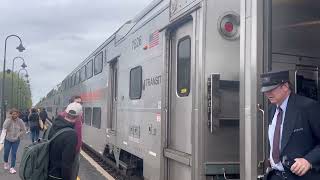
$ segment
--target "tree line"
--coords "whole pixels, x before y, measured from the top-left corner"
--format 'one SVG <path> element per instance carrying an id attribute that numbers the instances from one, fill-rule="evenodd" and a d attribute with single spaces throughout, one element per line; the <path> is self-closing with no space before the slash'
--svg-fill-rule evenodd
<path id="1" fill-rule="evenodd" d="M 5 74 L 5 83 L 4 81 L 5 90 L 4 97 L 7 109 L 9 108 L 26 109 L 31 107 L 32 105 L 32 101 L 31 97 L 32 97 L 29 83 L 28 83 L 23 74 L 18 77 L 18 75 L 15 71 L 13 74 L 13 92 L 12 89 L 12 72 Z M 3 76 L 2 72 L 0 72 L 0 100 L 2 100 L 2 76 Z"/>

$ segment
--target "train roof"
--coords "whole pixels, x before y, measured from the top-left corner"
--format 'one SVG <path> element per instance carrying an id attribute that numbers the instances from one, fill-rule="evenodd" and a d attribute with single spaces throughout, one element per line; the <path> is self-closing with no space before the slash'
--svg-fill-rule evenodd
<path id="1" fill-rule="evenodd" d="M 135 29 L 134 27 L 140 22 L 146 20 L 145 17 L 153 11 L 160 3 L 164 3 L 168 2 L 169 5 L 169 0 L 154 0 L 146 7 L 132 19 L 123 24 L 120 28 L 119 28 L 108 38 L 92 52 L 75 68 L 63 79 L 63 81 L 65 80 L 78 70 L 85 64 L 86 64 L 88 60 L 92 58 L 95 54 L 99 52 L 110 43 L 114 40 L 116 41 L 115 44 L 120 41 L 124 39 L 128 35 L 129 35 L 131 31 Z M 51 95 L 56 94 L 52 92 L 57 92 L 59 88 L 55 88 L 61 86 L 61 83 L 60 83 L 48 93 L 46 97 L 48 98 Z"/>
<path id="2" fill-rule="evenodd" d="M 119 28 L 108 38 L 99 46 L 88 56 L 70 73 L 63 79 L 65 79 L 71 75 L 75 72 L 90 59 L 96 54 L 99 52 L 106 46 L 114 40 L 115 40 L 115 44 L 120 41 L 127 37 L 137 24 L 141 21 L 143 21 L 146 16 L 147 15 L 153 11 L 159 4 L 167 1 L 168 2 L 170 1 L 168 0 L 153 0 L 150 4 L 134 17 L 133 19 L 129 20 L 125 23 Z"/>

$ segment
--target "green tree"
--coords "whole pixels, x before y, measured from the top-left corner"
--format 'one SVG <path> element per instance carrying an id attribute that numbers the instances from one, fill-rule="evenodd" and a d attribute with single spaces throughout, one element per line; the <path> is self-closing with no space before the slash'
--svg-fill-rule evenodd
<path id="1" fill-rule="evenodd" d="M 26 81 L 24 76 L 25 75 L 20 73 L 20 77 L 18 79 L 18 74 L 14 71 L 13 78 L 13 92 L 12 89 L 12 71 L 10 74 L 6 73 L 5 76 L 5 89 L 4 98 L 7 103 L 7 108 L 13 108 L 24 109 L 29 108 L 32 106 L 32 102 L 31 97 L 32 97 L 30 87 L 28 83 Z M 0 99 L 2 99 L 1 94 L 2 96 L 2 72 L 0 72 Z"/>

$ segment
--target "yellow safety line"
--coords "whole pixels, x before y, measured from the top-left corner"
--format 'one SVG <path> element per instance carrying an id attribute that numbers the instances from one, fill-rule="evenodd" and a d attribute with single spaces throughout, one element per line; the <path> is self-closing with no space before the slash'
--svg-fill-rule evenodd
<path id="1" fill-rule="evenodd" d="M 83 151 L 80 152 L 80 153 L 90 164 L 96 168 L 98 172 L 99 172 L 105 177 L 106 177 L 107 180 L 116 180 L 107 172 L 97 163 L 88 155 Z"/>

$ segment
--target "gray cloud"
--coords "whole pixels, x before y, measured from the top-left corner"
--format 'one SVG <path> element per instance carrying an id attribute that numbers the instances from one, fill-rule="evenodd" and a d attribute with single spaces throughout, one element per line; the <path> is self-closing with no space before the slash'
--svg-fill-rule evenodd
<path id="1" fill-rule="evenodd" d="M 124 23 L 128 20 L 131 19 L 153 0 L 52 0 L 32 0 L 28 1 L 20 0 L 2 0 L 0 8 L 0 55 L 3 55 L 5 36 L 12 34 L 17 34 L 22 38 L 27 50 L 22 53 L 18 53 L 15 49 L 19 41 L 13 38 L 8 41 L 7 46 L 7 68 L 11 67 L 11 60 L 16 56 L 22 56 L 26 61 L 30 76 L 33 101 L 35 103 L 57 84 L 95 49 L 102 43 Z M 2 70 L 2 60 L 0 60 L 0 67 Z M 16 69 L 19 68 L 17 63 Z"/>

